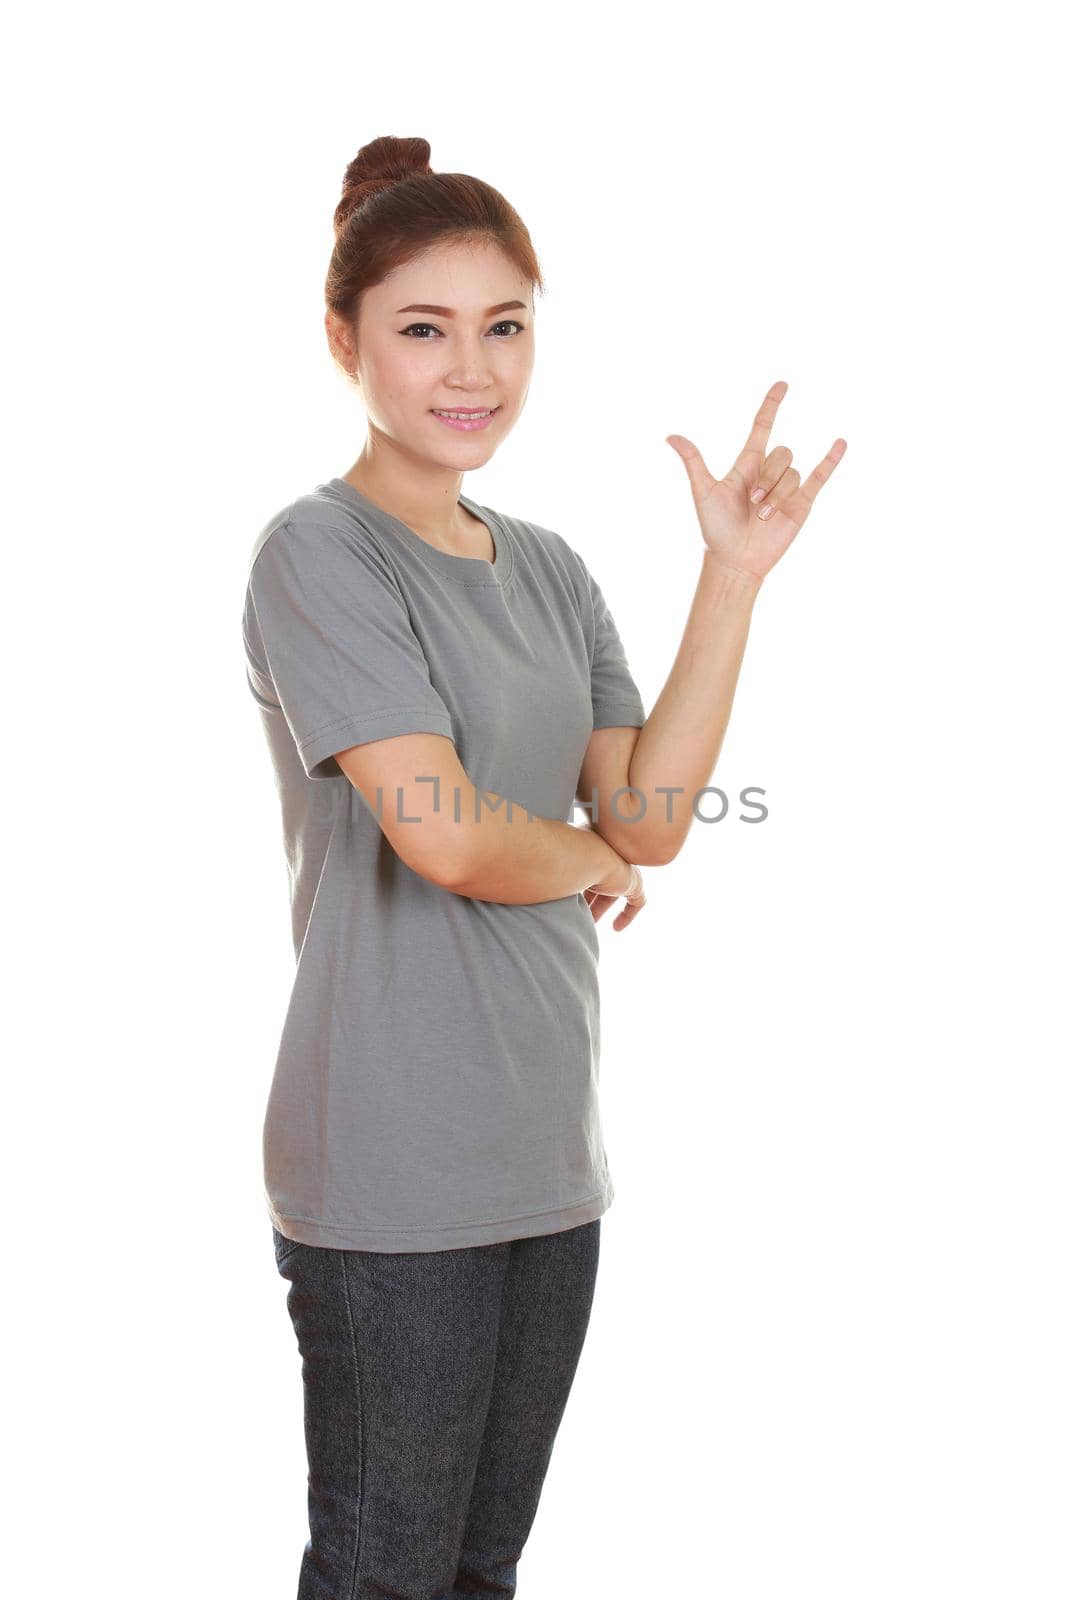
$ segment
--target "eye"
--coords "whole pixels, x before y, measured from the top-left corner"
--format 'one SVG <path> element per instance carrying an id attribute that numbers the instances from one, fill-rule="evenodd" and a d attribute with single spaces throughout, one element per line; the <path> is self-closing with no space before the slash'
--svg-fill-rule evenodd
<path id="1" fill-rule="evenodd" d="M 402 334 L 418 339 L 422 342 L 435 342 L 428 339 L 421 339 L 417 330 L 425 330 L 429 333 L 437 334 L 442 331 L 435 326 L 427 323 L 415 323 L 401 330 Z M 508 319 L 494 325 L 494 328 L 512 327 L 517 332 L 506 337 L 513 338 L 523 331 L 525 326 L 512 319 Z"/>

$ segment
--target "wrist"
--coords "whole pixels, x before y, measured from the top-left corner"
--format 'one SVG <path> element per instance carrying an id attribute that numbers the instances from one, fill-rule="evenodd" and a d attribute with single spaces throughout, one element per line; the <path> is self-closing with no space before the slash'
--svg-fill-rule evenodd
<path id="1" fill-rule="evenodd" d="M 724 593 L 743 595 L 755 597 L 762 585 L 762 576 L 734 564 L 716 555 L 709 547 L 705 546 L 702 562 L 702 577 L 720 587 Z"/>

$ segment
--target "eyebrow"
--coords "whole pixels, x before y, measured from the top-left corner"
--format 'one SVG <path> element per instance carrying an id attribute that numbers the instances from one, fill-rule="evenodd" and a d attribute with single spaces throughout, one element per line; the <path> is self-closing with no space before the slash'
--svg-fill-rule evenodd
<path id="1" fill-rule="evenodd" d="M 453 317 L 456 313 L 451 309 L 443 306 L 424 304 L 413 304 L 398 309 L 395 315 L 407 312 L 420 312 L 449 317 Z M 519 309 L 527 309 L 525 303 L 517 300 L 512 300 L 488 308 L 484 315 L 491 315 L 508 310 Z"/>

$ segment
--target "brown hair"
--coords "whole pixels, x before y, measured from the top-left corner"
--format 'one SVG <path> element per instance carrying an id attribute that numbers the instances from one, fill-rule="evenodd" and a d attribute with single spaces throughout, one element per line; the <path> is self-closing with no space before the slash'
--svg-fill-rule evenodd
<path id="1" fill-rule="evenodd" d="M 345 170 L 342 196 L 333 215 L 335 242 L 325 282 L 326 307 L 355 327 L 362 293 L 429 247 L 448 241 L 494 242 L 535 289 L 543 294 L 544 284 L 538 260 L 525 224 L 504 196 L 483 180 L 461 173 L 434 173 L 429 166 L 430 144 L 424 139 L 383 136 L 362 147 Z"/>

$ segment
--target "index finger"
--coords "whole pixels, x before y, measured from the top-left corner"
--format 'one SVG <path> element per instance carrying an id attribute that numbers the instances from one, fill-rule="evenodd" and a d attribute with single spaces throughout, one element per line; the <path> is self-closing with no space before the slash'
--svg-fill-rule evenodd
<path id="1" fill-rule="evenodd" d="M 756 414 L 750 433 L 735 462 L 735 469 L 740 471 L 746 457 L 750 458 L 747 464 L 750 469 L 754 469 L 756 477 L 761 468 L 768 438 L 775 420 L 778 408 L 788 389 L 786 380 L 778 380 L 768 391 Z"/>

